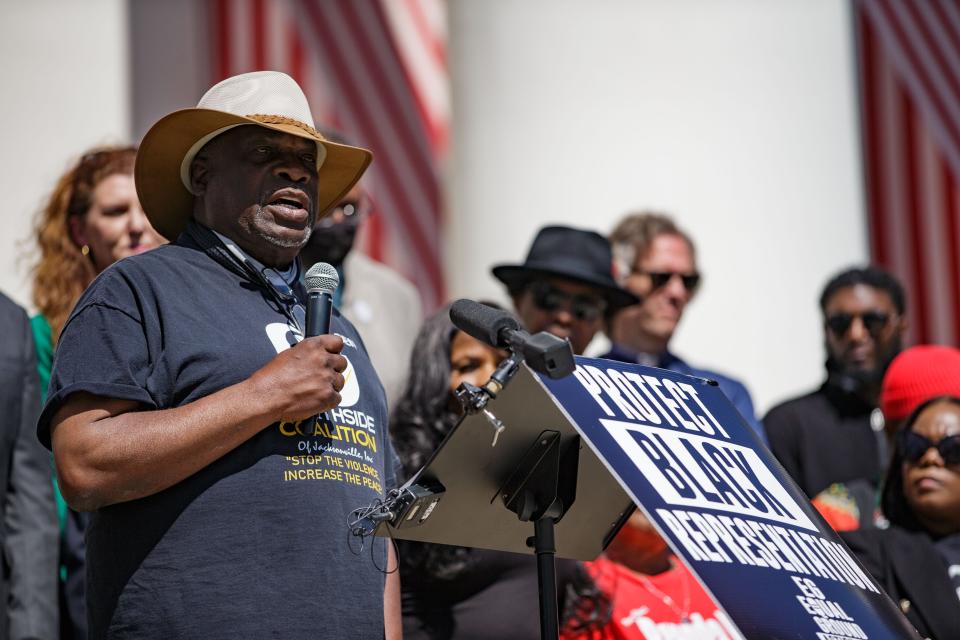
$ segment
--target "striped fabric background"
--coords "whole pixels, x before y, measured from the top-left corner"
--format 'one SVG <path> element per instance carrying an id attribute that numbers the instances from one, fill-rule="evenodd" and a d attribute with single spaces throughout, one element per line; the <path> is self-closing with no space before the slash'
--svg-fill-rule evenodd
<path id="1" fill-rule="evenodd" d="M 952 0 L 855 0 L 854 7 L 859 60 L 865 174 L 871 250 L 874 260 L 897 275 L 907 288 L 912 340 L 919 343 L 957 344 L 960 334 L 960 198 L 957 178 L 960 174 L 960 7 Z"/>
<path id="2" fill-rule="evenodd" d="M 373 200 L 375 214 L 365 225 L 361 242 L 365 251 L 406 275 L 419 289 L 427 312 L 445 301 L 442 267 L 442 204 L 439 174 L 447 144 L 449 112 L 445 43 L 446 16 L 444 0 L 209 0 L 211 84 L 236 73 L 265 69 L 286 71 L 302 85 L 313 108 L 316 124 L 341 130 L 351 141 L 374 151 L 375 160 L 363 183 Z"/>
<path id="3" fill-rule="evenodd" d="M 442 196 L 440 180 L 448 139 L 449 117 L 444 0 L 209 0 L 211 83 L 236 73 L 260 69 L 280 69 L 292 74 L 306 90 L 317 120 L 341 130 L 350 138 L 374 151 L 376 160 L 364 183 L 375 201 L 377 214 L 367 224 L 362 241 L 367 252 L 401 271 L 417 284 L 428 311 L 442 302 L 445 294 L 442 269 Z M 865 177 L 872 259 L 897 275 L 908 289 L 911 341 L 957 344 L 960 337 L 960 173 L 960 7 L 951 0 L 853 0 L 858 51 Z"/>

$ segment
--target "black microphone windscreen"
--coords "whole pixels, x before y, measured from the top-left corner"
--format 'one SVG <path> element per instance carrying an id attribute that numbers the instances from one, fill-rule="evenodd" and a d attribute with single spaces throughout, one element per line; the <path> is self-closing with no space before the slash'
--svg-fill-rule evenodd
<path id="1" fill-rule="evenodd" d="M 459 299 L 452 304 L 449 313 L 451 321 L 459 329 L 481 341 L 496 347 L 505 347 L 506 343 L 501 335 L 504 329 L 520 330 L 520 326 L 517 320 L 508 312 L 485 305 L 469 299 Z"/>

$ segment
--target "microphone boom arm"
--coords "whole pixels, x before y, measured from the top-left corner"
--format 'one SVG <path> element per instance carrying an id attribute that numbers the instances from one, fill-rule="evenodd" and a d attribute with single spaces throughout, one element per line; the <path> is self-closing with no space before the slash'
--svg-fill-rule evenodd
<path id="1" fill-rule="evenodd" d="M 477 339 L 498 348 L 505 348 L 509 354 L 499 365 L 486 383 L 481 388 L 469 383 L 461 383 L 455 393 L 466 414 L 482 413 L 495 429 L 494 446 L 505 425 L 485 407 L 491 399 L 495 399 L 518 371 L 522 362 L 535 371 L 556 379 L 572 374 L 576 366 L 572 349 L 569 340 L 559 338 L 547 332 L 540 332 L 533 335 L 522 329 L 516 319 L 508 313 L 468 299 L 460 299 L 451 306 L 450 317 L 456 327 Z"/>

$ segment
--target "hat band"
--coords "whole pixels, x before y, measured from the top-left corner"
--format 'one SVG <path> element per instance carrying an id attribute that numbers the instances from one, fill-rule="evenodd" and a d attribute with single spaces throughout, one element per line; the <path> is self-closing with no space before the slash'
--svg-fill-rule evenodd
<path id="1" fill-rule="evenodd" d="M 323 139 L 323 136 L 313 127 L 301 121 L 286 116 L 267 114 L 251 114 L 244 117 L 265 124 L 281 124 L 295 126 L 303 130 L 312 136 Z"/>

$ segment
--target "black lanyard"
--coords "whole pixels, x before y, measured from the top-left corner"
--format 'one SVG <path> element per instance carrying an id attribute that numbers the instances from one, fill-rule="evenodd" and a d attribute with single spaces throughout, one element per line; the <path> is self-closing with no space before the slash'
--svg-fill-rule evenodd
<path id="1" fill-rule="evenodd" d="M 280 291 L 260 270 L 256 268 L 238 248 L 227 245 L 211 230 L 191 219 L 184 233 L 190 237 L 205 253 L 220 264 L 251 281 L 265 291 L 270 300 L 275 304 L 275 310 L 283 314 L 302 336 L 304 335 L 304 322 L 294 313 L 297 306 L 305 311 L 301 299 L 297 294 L 297 288 L 301 286 L 298 277 L 289 292 Z M 298 256 L 295 260 L 298 274 L 301 268 Z"/>

